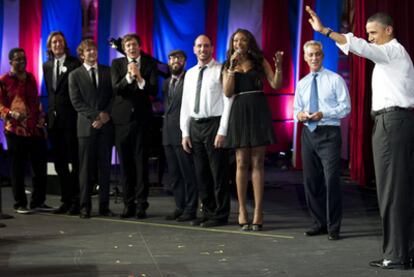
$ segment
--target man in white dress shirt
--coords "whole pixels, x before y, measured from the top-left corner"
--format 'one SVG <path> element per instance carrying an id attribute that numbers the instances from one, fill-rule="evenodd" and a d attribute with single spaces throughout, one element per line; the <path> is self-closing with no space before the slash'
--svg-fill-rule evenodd
<path id="1" fill-rule="evenodd" d="M 227 224 L 230 208 L 228 173 L 228 157 L 227 150 L 222 148 L 227 132 L 229 113 L 232 102 L 224 96 L 221 81 L 221 73 L 222 65 L 212 58 L 213 48 L 211 40 L 205 35 L 199 35 L 195 41 L 193 49 L 199 63 L 191 68 L 185 76 L 180 117 L 180 128 L 182 132 L 182 145 L 185 151 L 193 154 L 200 199 L 202 204 L 202 217 L 192 222 L 192 225 L 199 225 L 203 227 L 212 227 Z"/>
<path id="2" fill-rule="evenodd" d="M 372 112 L 374 119 L 374 129 L 372 139 L 378 199 L 383 231 L 383 259 L 370 262 L 371 266 L 387 269 L 406 269 L 412 265 L 414 254 L 414 188 L 413 184 L 414 174 L 414 115 L 413 111 L 414 103 L 414 70 L 412 61 L 406 50 L 394 37 L 393 21 L 390 16 L 384 13 L 378 13 L 368 18 L 366 26 L 369 42 L 359 38 L 354 37 L 352 33 L 344 34 L 337 33 L 324 26 L 314 11 L 307 6 L 306 8 L 311 17 L 309 21 L 313 29 L 333 39 L 345 54 L 351 52 L 359 56 L 367 58 L 375 63 L 372 78 Z"/>

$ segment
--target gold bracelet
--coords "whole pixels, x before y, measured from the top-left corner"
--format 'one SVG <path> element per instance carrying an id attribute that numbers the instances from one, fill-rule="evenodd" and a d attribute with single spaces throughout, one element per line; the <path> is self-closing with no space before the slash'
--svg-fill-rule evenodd
<path id="1" fill-rule="evenodd" d="M 228 76 L 234 76 L 235 75 L 235 71 L 233 70 L 228 69 L 227 72 Z"/>

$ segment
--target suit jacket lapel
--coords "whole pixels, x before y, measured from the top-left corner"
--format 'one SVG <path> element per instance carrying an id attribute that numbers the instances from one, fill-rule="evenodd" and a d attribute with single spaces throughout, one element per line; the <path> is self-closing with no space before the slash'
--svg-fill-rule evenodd
<path id="1" fill-rule="evenodd" d="M 51 93 L 53 90 L 53 64 L 54 64 L 53 60 L 48 60 L 45 65 L 45 80 L 47 84 L 48 90 Z"/>

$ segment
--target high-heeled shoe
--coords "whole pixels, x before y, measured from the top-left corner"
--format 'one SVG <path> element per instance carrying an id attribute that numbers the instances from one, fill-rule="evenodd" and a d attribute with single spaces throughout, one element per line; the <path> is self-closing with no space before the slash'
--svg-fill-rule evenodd
<path id="1" fill-rule="evenodd" d="M 251 230 L 254 231 L 262 231 L 263 227 L 263 224 L 252 224 L 251 226 Z"/>
<path id="2" fill-rule="evenodd" d="M 241 226 L 241 231 L 249 231 L 250 229 L 250 225 L 247 223 L 239 223 L 240 228 Z"/>

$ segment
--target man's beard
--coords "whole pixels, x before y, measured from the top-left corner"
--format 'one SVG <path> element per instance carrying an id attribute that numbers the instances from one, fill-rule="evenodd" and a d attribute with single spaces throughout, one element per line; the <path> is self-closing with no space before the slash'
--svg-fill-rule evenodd
<path id="1" fill-rule="evenodd" d="M 181 74 L 182 73 L 184 68 L 182 67 L 170 67 L 170 70 L 172 74 L 177 76 Z"/>

